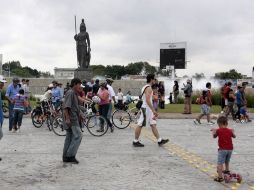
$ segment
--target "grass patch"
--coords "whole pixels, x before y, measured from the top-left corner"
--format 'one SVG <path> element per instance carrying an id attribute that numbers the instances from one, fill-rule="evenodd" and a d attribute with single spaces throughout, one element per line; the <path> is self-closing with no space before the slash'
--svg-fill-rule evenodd
<path id="1" fill-rule="evenodd" d="M 184 104 L 166 104 L 165 107 L 165 109 L 159 109 L 159 113 L 182 113 L 184 109 Z M 220 113 L 221 111 L 221 107 L 218 105 L 213 105 L 211 108 L 211 113 Z M 196 104 L 192 104 L 192 113 L 200 113 L 200 105 Z M 251 114 L 252 113 L 254 112 L 254 108 L 248 108 L 248 110 Z"/>

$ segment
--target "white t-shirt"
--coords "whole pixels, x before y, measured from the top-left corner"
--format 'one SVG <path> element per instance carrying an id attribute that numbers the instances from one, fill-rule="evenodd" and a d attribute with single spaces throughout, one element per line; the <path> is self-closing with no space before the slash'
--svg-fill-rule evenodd
<path id="1" fill-rule="evenodd" d="M 115 93 L 112 87 L 113 86 L 111 86 L 107 84 L 107 86 L 109 93 L 109 99 L 111 102 L 113 96 L 114 97 L 115 97 Z"/>
<path id="2" fill-rule="evenodd" d="M 47 90 L 44 94 L 45 95 L 42 95 L 41 99 L 41 103 L 43 101 L 47 101 L 51 98 L 52 94 L 52 91 L 51 90 Z"/>
<path id="3" fill-rule="evenodd" d="M 118 100 L 123 100 L 123 93 L 122 92 L 118 92 L 117 94 Z"/>

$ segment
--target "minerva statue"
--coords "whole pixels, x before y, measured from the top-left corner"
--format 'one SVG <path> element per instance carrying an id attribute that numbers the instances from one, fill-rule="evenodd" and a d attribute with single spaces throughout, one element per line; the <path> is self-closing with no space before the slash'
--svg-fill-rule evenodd
<path id="1" fill-rule="evenodd" d="M 76 40 L 77 57 L 78 61 L 78 65 L 80 69 L 88 68 L 90 61 L 91 56 L 90 52 L 91 50 L 90 45 L 90 41 L 88 32 L 86 32 L 86 26 L 84 22 L 84 19 L 82 19 L 82 21 L 80 25 L 80 33 L 79 33 L 74 36 L 75 42 Z"/>

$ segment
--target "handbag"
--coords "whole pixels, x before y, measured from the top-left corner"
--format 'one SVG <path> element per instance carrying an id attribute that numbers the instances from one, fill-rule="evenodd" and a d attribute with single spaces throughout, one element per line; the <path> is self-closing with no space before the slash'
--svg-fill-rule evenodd
<path id="1" fill-rule="evenodd" d="M 147 87 L 150 87 L 148 86 L 150 85 L 146 86 L 143 92 L 139 97 L 139 99 L 137 103 L 136 102 L 136 107 L 137 109 L 141 109 L 141 107 L 143 103 L 142 97 Z"/>

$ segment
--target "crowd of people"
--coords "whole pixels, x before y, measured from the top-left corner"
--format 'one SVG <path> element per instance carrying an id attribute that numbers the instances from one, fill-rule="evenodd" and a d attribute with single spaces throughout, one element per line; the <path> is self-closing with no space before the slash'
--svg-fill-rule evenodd
<path id="1" fill-rule="evenodd" d="M 112 132 L 114 132 L 114 127 L 111 121 L 112 109 L 114 104 L 128 104 L 133 102 L 131 91 L 128 91 L 124 100 L 124 95 L 120 87 L 116 94 L 111 84 L 115 81 L 111 78 L 107 78 L 105 82 L 101 82 L 97 79 L 89 82 L 75 78 L 63 88 L 61 84 L 54 80 L 48 86 L 40 100 L 43 107 L 50 100 L 55 107 L 59 107 L 63 103 L 63 111 L 64 127 L 66 130 L 66 136 L 63 151 L 63 162 L 68 162 L 76 164 L 80 162 L 75 158 L 82 139 L 80 127 L 80 121 L 83 119 L 80 113 L 81 107 L 87 103 L 91 102 L 94 96 L 98 96 L 100 100 L 98 113 L 105 118 Z M 228 116 L 231 114 L 233 120 L 251 122 L 247 112 L 247 101 L 245 92 L 246 84 L 238 85 L 236 91 L 232 88 L 232 82 L 227 82 L 221 89 L 221 114 L 217 119 L 218 128 L 211 129 L 214 138 L 218 137 L 218 143 L 219 147 L 218 156 L 218 168 L 217 166 L 218 176 L 214 180 L 219 182 L 223 181 L 223 173 L 229 173 L 229 163 L 233 148 L 232 138 L 235 138 L 234 130 L 228 128 Z M 165 88 L 163 82 L 158 82 L 154 74 L 147 74 L 147 84 L 141 90 L 140 98 L 143 102 L 141 108 L 141 113 L 134 135 L 134 139 L 132 143 L 134 147 L 144 147 L 140 140 L 140 135 L 143 127 L 150 126 L 153 134 L 156 137 L 159 147 L 170 140 L 161 138 L 157 128 L 158 108 L 165 109 Z M 12 83 L 8 85 L 5 96 L 9 104 L 9 130 L 15 132 L 20 132 L 23 114 L 28 113 L 30 92 L 28 79 L 22 79 L 21 84 L 19 78 L 13 78 Z M 212 106 L 212 84 L 207 81 L 206 88 L 202 92 L 201 96 L 197 98 L 196 103 L 200 104 L 201 113 L 194 120 L 194 124 L 201 124 L 201 118 L 206 115 L 208 124 L 215 124 L 211 119 L 210 111 Z M 184 110 L 183 114 L 191 114 L 192 94 L 193 93 L 191 80 L 188 79 L 186 85 L 181 89 L 184 94 Z M 178 82 L 174 81 L 173 91 L 169 96 L 170 103 L 178 103 L 179 90 L 180 90 Z M 2 100 L 0 95 L 0 140 L 3 136 L 2 128 L 3 120 Z M 7 80 L 0 75 L 0 92 Z M 102 127 L 98 132 L 104 130 Z M 222 169 L 225 163 L 225 170 Z"/>

